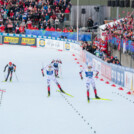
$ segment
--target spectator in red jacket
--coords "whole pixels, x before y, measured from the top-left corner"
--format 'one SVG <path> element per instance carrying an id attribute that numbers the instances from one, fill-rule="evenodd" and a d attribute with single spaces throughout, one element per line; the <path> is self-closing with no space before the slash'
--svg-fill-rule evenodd
<path id="1" fill-rule="evenodd" d="M 63 32 L 68 32 L 68 30 L 69 29 L 65 28 L 64 27 Z"/>
<path id="2" fill-rule="evenodd" d="M 12 9 L 10 13 L 10 18 L 13 19 L 14 15 L 14 13 Z"/>
<path id="3" fill-rule="evenodd" d="M 45 30 L 48 31 L 50 31 L 50 29 L 48 25 Z"/>
<path id="4" fill-rule="evenodd" d="M 63 31 L 59 28 L 57 28 L 56 31 L 60 32 Z"/>
<path id="5" fill-rule="evenodd" d="M 65 9 L 65 13 L 70 13 L 70 11 L 68 7 Z"/>
<path id="6" fill-rule="evenodd" d="M 20 33 L 22 33 L 22 35 L 25 31 L 24 27 L 22 26 L 20 26 L 19 29 Z"/>
<path id="7" fill-rule="evenodd" d="M 0 5 L 4 5 L 4 4 L 3 0 L 0 0 Z"/>
<path id="8" fill-rule="evenodd" d="M 56 28 L 52 27 L 51 26 L 50 31 L 55 31 L 55 29 Z"/>
<path id="9" fill-rule="evenodd" d="M 5 28 L 6 27 L 2 24 L 0 27 L 0 32 L 4 32 Z"/>

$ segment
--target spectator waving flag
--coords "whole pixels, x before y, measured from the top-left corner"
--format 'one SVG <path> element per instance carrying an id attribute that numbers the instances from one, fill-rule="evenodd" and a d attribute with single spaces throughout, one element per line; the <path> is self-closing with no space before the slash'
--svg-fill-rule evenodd
<path id="1" fill-rule="evenodd" d="M 127 40 L 126 37 L 124 41 L 123 39 L 123 53 L 127 52 L 126 51 L 126 44 Z"/>
<path id="2" fill-rule="evenodd" d="M 118 50 L 120 50 L 120 42 L 118 45 Z"/>

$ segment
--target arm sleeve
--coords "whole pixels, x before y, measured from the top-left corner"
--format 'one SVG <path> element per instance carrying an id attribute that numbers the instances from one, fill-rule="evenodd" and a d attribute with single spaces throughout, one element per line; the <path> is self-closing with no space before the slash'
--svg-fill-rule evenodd
<path id="1" fill-rule="evenodd" d="M 98 77 L 99 71 L 94 68 L 93 67 L 93 71 L 97 72 L 96 73 L 96 77 L 97 75 Z"/>
<path id="2" fill-rule="evenodd" d="M 7 64 L 4 69 L 4 73 L 5 72 L 7 67 L 8 67 L 8 64 Z"/>
<path id="3" fill-rule="evenodd" d="M 16 69 L 16 65 L 14 64 L 13 65 Z"/>

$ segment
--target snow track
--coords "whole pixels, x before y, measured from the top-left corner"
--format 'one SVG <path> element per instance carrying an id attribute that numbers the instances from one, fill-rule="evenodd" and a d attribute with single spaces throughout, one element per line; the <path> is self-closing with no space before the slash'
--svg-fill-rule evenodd
<path id="1" fill-rule="evenodd" d="M 127 95 L 125 91 L 121 91 L 116 87 L 112 87 L 111 84 L 105 84 L 105 82 L 98 79 L 96 79 L 96 86 L 98 91 L 98 95 L 103 98 L 108 98 L 113 100 L 111 101 L 93 100 L 89 103 L 87 103 L 86 93 L 85 80 L 82 81 L 79 76 L 79 66 L 74 59 L 71 53 L 67 52 L 60 52 L 56 50 L 38 48 L 34 48 L 18 46 L 0 46 L 0 80 L 3 81 L 4 77 L 3 70 L 5 65 L 10 61 L 11 61 L 17 65 L 16 73 L 18 81 L 13 73 L 13 82 L 6 82 L 8 83 L 1 82 L 0 87 L 0 134 L 66 134 L 130 134 L 134 133 L 133 125 L 134 121 L 134 96 Z M 42 78 L 41 71 L 42 66 L 49 64 L 52 60 L 57 58 L 63 60 L 62 70 L 62 74 L 63 78 L 59 78 L 58 81 L 63 89 L 64 90 L 74 96 L 74 99 L 68 96 L 55 91 L 58 89 L 54 82 L 51 86 L 51 95 L 48 99 L 47 94 L 47 87 L 46 78 Z M 94 93 L 91 87 L 91 97 L 94 97 Z M 6 89 L 6 92 L 3 92 L 2 89 Z"/>

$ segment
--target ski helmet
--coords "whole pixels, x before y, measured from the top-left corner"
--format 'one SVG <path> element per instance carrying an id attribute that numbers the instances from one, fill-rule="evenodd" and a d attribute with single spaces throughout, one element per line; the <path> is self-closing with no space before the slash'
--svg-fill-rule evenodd
<path id="1" fill-rule="evenodd" d="M 12 64 L 12 62 L 9 62 L 10 67 Z"/>

